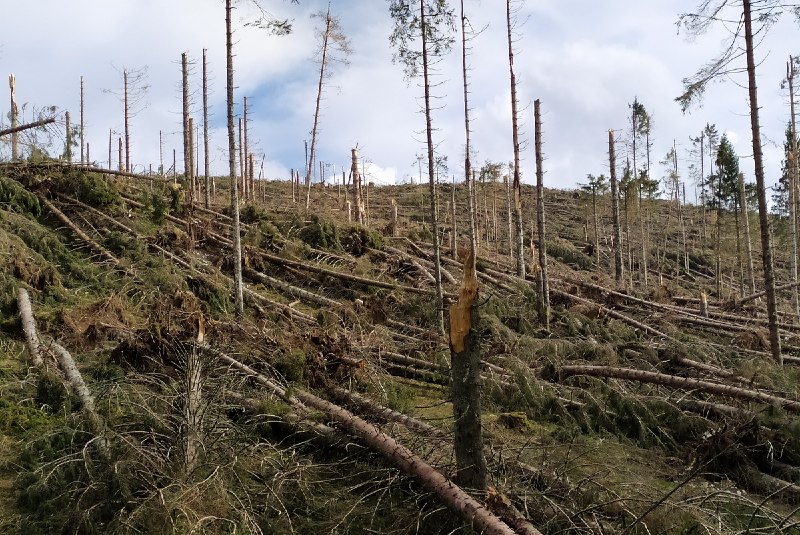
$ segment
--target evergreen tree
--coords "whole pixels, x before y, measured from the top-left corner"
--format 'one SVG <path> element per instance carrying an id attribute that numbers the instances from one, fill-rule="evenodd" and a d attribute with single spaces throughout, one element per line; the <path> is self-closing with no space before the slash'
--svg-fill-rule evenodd
<path id="1" fill-rule="evenodd" d="M 792 143 L 791 124 L 787 124 L 784 146 L 784 152 L 785 158 L 782 163 L 781 174 L 775 187 L 772 197 L 773 204 L 772 209 L 772 213 L 785 217 L 789 217 L 789 188 L 791 176 L 791 168 L 789 164 L 789 155 L 791 151 Z"/>

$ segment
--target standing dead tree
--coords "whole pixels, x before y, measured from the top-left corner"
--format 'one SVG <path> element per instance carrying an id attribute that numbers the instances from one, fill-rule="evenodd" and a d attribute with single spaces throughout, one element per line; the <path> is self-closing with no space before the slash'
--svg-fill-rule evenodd
<path id="1" fill-rule="evenodd" d="M 135 69 L 123 68 L 122 73 L 123 83 L 121 93 L 108 89 L 102 90 L 106 93 L 113 94 L 120 100 L 123 105 L 124 159 L 122 164 L 120 170 L 131 173 L 131 131 L 130 127 L 131 119 L 135 117 L 146 105 L 145 98 L 149 89 L 147 82 L 148 66 Z"/>
<path id="2" fill-rule="evenodd" d="M 313 125 L 311 132 L 311 140 L 309 157 L 306 170 L 306 211 L 310 206 L 311 176 L 315 161 L 320 109 L 324 87 L 324 83 L 332 74 L 330 67 L 332 63 L 349 64 L 348 56 L 351 52 L 350 42 L 343 30 L 339 19 L 330 14 L 330 5 L 325 13 L 320 12 L 312 15 L 325 21 L 324 28 L 317 30 L 318 37 L 321 41 L 319 51 L 319 71 L 318 84 Z"/>
<path id="3" fill-rule="evenodd" d="M 511 0 L 506 0 L 506 14 L 508 45 L 512 118 L 512 138 L 514 157 L 513 180 L 513 190 L 515 217 L 516 261 L 516 269 L 518 277 L 525 278 L 524 242 L 524 235 L 521 200 L 520 144 L 519 138 L 518 117 L 517 82 L 514 70 L 514 57 L 512 35 L 512 23 Z"/>
<path id="4" fill-rule="evenodd" d="M 760 129 L 756 76 L 755 46 L 752 16 L 754 5 L 757 10 L 757 20 L 761 25 L 759 31 L 766 31 L 786 6 L 778 0 L 703 0 L 696 13 L 681 14 L 679 21 L 692 35 L 702 34 L 718 21 L 726 7 L 738 13 L 738 22 L 732 30 L 722 53 L 691 77 L 684 79 L 685 92 L 676 99 L 685 111 L 701 96 L 709 82 L 722 76 L 727 76 L 734 72 L 742 72 L 742 68 L 734 68 L 733 63 L 744 55 L 746 62 L 747 85 L 749 98 L 752 142 L 758 204 L 763 268 L 772 357 L 782 364 L 781 348 L 778 328 L 777 307 L 771 242 Z M 736 45 L 744 38 L 744 48 Z"/>
<path id="5" fill-rule="evenodd" d="M 611 189 L 611 201 L 612 215 L 613 237 L 614 271 L 615 280 L 618 284 L 623 281 L 622 237 L 620 221 L 619 202 L 619 191 L 616 170 L 615 147 L 614 132 L 611 128 L 608 133 L 610 185 Z"/>
<path id="6" fill-rule="evenodd" d="M 539 312 L 546 328 L 549 329 L 550 315 L 549 285 L 546 252 L 546 236 L 543 191 L 543 165 L 540 102 L 538 98 L 534 102 L 535 136 L 535 145 L 537 208 L 537 229 L 539 245 L 538 250 L 539 272 Z"/>
<path id="7" fill-rule="evenodd" d="M 242 251 L 240 225 L 239 196 L 236 168 L 236 145 L 234 121 L 234 83 L 233 60 L 233 46 L 231 17 L 232 11 L 231 0 L 226 0 L 226 39 L 227 119 L 229 168 L 231 195 L 230 201 L 233 220 L 232 230 L 233 252 L 234 280 L 235 308 L 237 317 L 241 318 L 244 313 L 242 269 Z"/>
<path id="8" fill-rule="evenodd" d="M 16 104 L 16 79 L 14 75 L 10 73 L 9 77 L 10 97 L 10 111 L 11 127 L 8 132 L 12 134 L 11 144 L 12 154 L 12 161 L 17 161 L 19 158 L 19 140 L 16 129 L 18 126 L 18 108 Z"/>
<path id="9" fill-rule="evenodd" d="M 454 26 L 454 15 L 445 0 L 418 0 L 418 11 L 414 6 L 417 0 L 390 0 L 390 13 L 396 24 L 389 41 L 398 49 L 393 60 L 402 62 L 407 79 L 417 76 L 422 67 L 429 184 L 431 227 L 434 252 L 434 274 L 436 281 L 436 311 L 438 332 L 445 334 L 441 267 L 441 257 L 436 198 L 436 182 L 431 101 L 430 60 L 441 56 L 450 49 L 454 41 L 449 32 Z M 422 49 L 418 50 L 412 46 L 419 36 Z"/>

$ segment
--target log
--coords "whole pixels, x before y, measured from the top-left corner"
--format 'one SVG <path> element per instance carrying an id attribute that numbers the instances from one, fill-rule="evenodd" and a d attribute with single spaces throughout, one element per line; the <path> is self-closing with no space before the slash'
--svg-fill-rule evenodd
<path id="1" fill-rule="evenodd" d="M 11 134 L 30 129 L 48 125 L 55 122 L 55 118 L 48 118 L 10 128 L 6 129 L 0 130 L 0 137 Z"/>
<path id="2" fill-rule="evenodd" d="M 247 267 L 243 267 L 243 273 L 248 277 L 263 283 L 277 290 L 324 307 L 338 308 L 343 305 L 337 301 L 304 289 L 289 284 Z"/>
<path id="3" fill-rule="evenodd" d="M 30 298 L 28 293 L 24 288 L 20 287 L 17 291 L 17 301 L 23 332 L 24 333 L 29 354 L 30 362 L 31 366 L 39 367 L 44 363 L 39 350 L 40 343 L 38 338 L 36 325 L 32 310 Z"/>
<path id="4" fill-rule="evenodd" d="M 403 472 L 415 478 L 426 488 L 480 532 L 487 535 L 515 535 L 513 530 L 484 506 L 418 456 L 378 429 L 371 424 L 340 407 L 311 394 L 299 389 L 293 389 L 293 394 L 289 394 L 285 389 L 248 366 L 220 353 L 219 357 L 225 362 L 254 379 L 291 404 L 298 404 L 320 410 L 338 422 L 343 429 L 359 438 L 368 446 L 383 456 Z"/>
<path id="5" fill-rule="evenodd" d="M 695 379 L 635 369 L 587 365 L 569 365 L 560 367 L 559 371 L 560 377 L 567 377 L 575 375 L 584 375 L 598 377 L 614 378 L 668 386 L 690 390 L 700 390 L 714 394 L 732 397 L 744 400 L 764 403 L 781 407 L 792 412 L 800 412 L 800 402 L 758 391 Z"/>

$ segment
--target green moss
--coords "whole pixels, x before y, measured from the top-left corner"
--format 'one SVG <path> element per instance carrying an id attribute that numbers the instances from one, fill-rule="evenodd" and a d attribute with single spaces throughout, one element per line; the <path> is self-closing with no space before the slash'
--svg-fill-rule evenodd
<path id="1" fill-rule="evenodd" d="M 0 398 L 0 433 L 6 434 L 14 437 L 21 438 L 29 434 L 35 434 L 53 425 L 55 419 L 45 411 L 34 407 L 20 405 L 4 398 Z"/>
<path id="2" fill-rule="evenodd" d="M 19 183 L 11 179 L 4 177 L 0 177 L 0 204 L 6 209 L 35 219 L 41 215 L 41 208 L 38 200 L 36 196 L 29 192 Z"/>
<path id="3" fill-rule="evenodd" d="M 271 363 L 277 372 L 282 375 L 285 380 L 291 382 L 302 382 L 304 375 L 304 369 L 307 359 L 305 352 L 300 349 L 293 349 L 288 353 L 284 353 L 275 358 Z"/>

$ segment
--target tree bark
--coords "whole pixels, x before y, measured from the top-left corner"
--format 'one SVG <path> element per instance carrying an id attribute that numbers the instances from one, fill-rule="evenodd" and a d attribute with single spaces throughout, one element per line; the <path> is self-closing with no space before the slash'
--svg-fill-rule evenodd
<path id="1" fill-rule="evenodd" d="M 232 237 L 233 243 L 234 284 L 236 316 L 240 318 L 244 316 L 242 273 L 242 257 L 238 185 L 236 174 L 236 145 L 234 125 L 234 84 L 233 61 L 233 48 L 231 24 L 231 0 L 226 0 L 226 32 L 227 80 L 227 118 L 230 180 L 231 194 L 231 208 L 233 219 Z"/>
<path id="2" fill-rule="evenodd" d="M 30 365 L 34 367 L 42 366 L 43 362 L 40 351 L 40 347 L 35 320 L 32 310 L 31 301 L 28 292 L 20 286 L 17 291 L 17 302 L 22 328 L 24 333 L 29 354 Z"/>
<path id="3" fill-rule="evenodd" d="M 747 65 L 753 152 L 759 211 L 763 267 L 765 283 L 767 312 L 769 321 L 770 341 L 772 356 L 778 363 L 782 364 L 780 341 L 777 323 L 777 308 L 771 243 L 769 228 L 768 207 L 767 203 L 759 120 L 752 23 L 751 16 L 751 0 L 743 0 Z"/>

